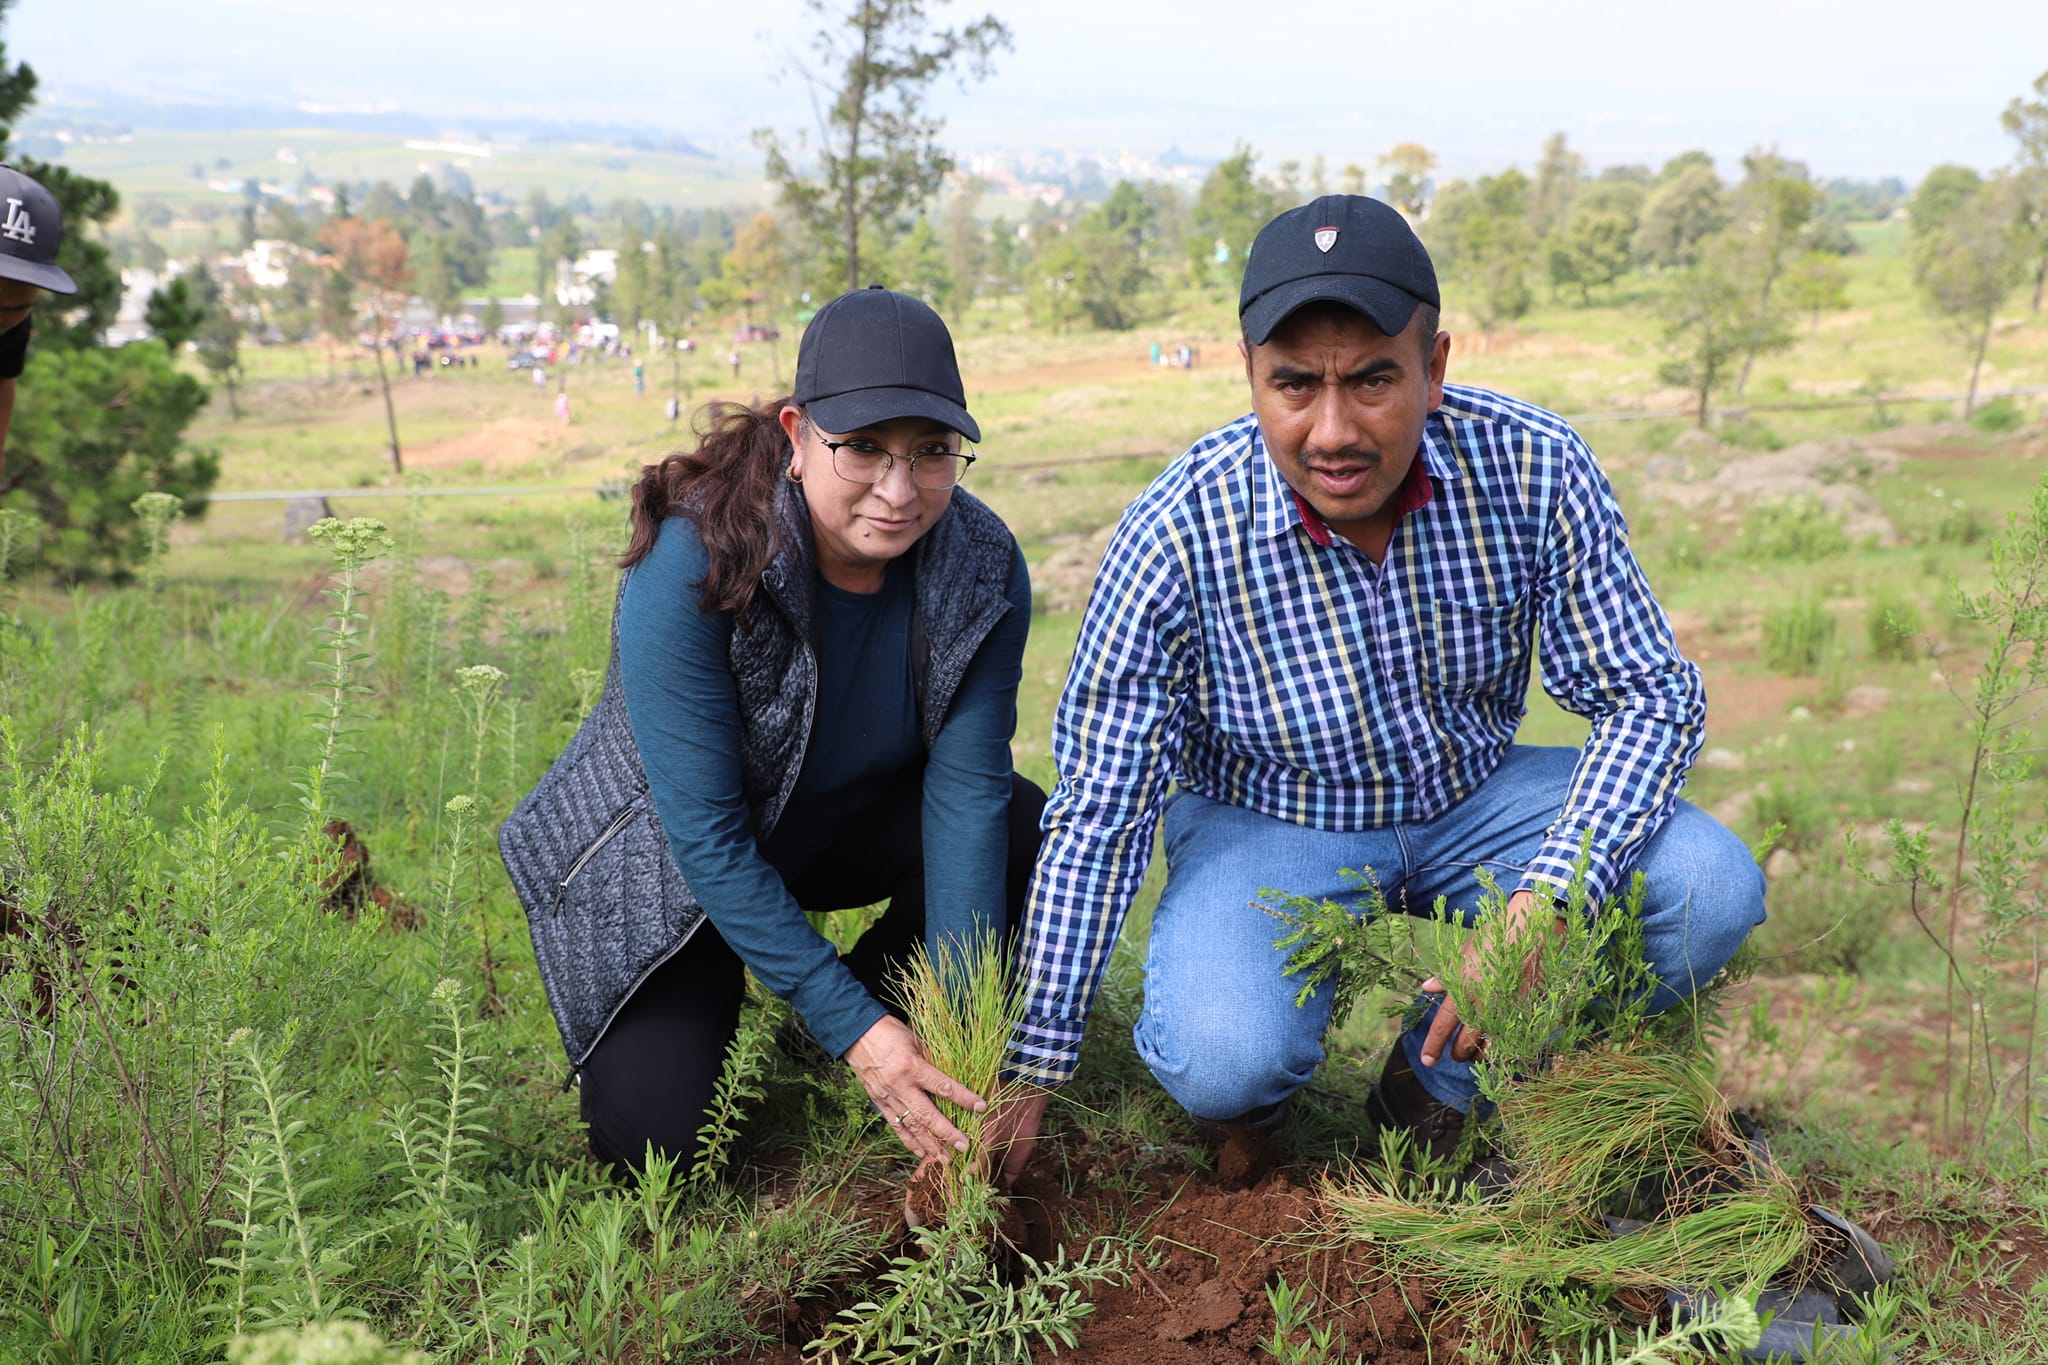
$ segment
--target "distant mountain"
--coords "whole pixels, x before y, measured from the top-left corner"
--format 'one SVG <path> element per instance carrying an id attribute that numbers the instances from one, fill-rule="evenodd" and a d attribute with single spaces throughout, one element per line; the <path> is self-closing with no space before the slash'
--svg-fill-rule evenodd
<path id="1" fill-rule="evenodd" d="M 495 134 L 516 136 L 530 143 L 593 142 L 712 160 L 716 157 L 685 135 L 639 123 L 548 120 L 517 118 L 447 120 L 391 109 L 353 110 L 271 103 L 217 103 L 140 98 L 111 92 L 69 93 L 44 99 L 16 130 L 26 139 L 64 129 L 95 135 L 115 135 L 140 129 L 187 133 L 299 128 L 319 128 L 407 137 L 431 137 L 454 133 L 483 137 Z"/>

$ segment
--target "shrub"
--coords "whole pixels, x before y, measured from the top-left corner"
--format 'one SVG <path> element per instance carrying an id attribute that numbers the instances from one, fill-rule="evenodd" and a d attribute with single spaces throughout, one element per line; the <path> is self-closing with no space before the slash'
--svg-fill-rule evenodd
<path id="1" fill-rule="evenodd" d="M 1741 544 L 1750 557 L 1770 561 L 1811 562 L 1842 553 L 1850 548 L 1850 541 L 1839 519 L 1828 512 L 1817 500 L 1809 497 L 1796 497 L 1758 505 L 1746 516 L 1739 534 Z"/>
<path id="2" fill-rule="evenodd" d="M 1721 422 L 1714 428 L 1714 434 L 1725 444 L 1747 450 L 1774 451 L 1784 447 L 1785 441 L 1762 421 L 1754 417 L 1742 417 Z"/>
<path id="3" fill-rule="evenodd" d="M 1978 407 L 1969 419 L 1971 425 L 1978 431 L 1990 434 L 2009 432 L 2023 425 L 2026 419 L 2022 410 L 2008 398 L 1999 397 Z"/>
<path id="4" fill-rule="evenodd" d="M 1780 870 L 1769 886 L 1769 917 L 1754 939 L 1760 952 L 1772 961 L 1774 972 L 1858 973 L 1867 966 L 1872 953 L 1883 940 L 1894 908 L 1857 880 L 1840 874 L 1834 866 L 1801 866 L 1795 863 Z M 1813 842 L 1812 857 L 1822 862 L 1819 841 Z"/>
<path id="5" fill-rule="evenodd" d="M 1868 604 L 1866 621 L 1871 656 L 1879 660 L 1911 661 L 1922 653 L 1923 621 L 1918 607 L 1909 599 L 1888 587 L 1879 591 Z"/>
<path id="6" fill-rule="evenodd" d="M 1932 533 L 1937 543 L 1965 547 L 1974 545 L 1984 540 L 1990 528 L 1980 509 L 1957 499 L 1949 499 L 1942 504 L 1932 526 Z"/>
<path id="7" fill-rule="evenodd" d="M 1761 622 L 1761 653 L 1766 666 L 1774 672 L 1790 675 L 1812 674 L 1816 671 L 1835 634 L 1836 623 L 1831 612 L 1819 601 L 1808 601 L 1767 611 Z"/>
<path id="8" fill-rule="evenodd" d="M 6 495 L 7 505 L 37 515 L 47 529 L 38 550 L 39 561 L 67 578 L 123 573 L 147 556 L 150 541 L 133 506 L 141 495 L 155 490 L 177 497 L 187 515 L 200 516 L 220 466 L 215 453 L 187 445 L 182 434 L 208 398 L 203 384 L 175 370 L 160 346 L 133 346 L 117 350 L 37 351 L 23 382 L 37 400 L 17 412 L 7 455 L 14 486 Z"/>

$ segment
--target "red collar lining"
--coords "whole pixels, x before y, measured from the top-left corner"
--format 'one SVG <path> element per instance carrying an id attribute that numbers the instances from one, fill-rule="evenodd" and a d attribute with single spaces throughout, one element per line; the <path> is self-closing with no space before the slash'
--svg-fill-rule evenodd
<path id="1" fill-rule="evenodd" d="M 1396 521 L 1428 505 L 1433 497 L 1433 485 L 1424 466 L 1423 453 L 1418 450 L 1392 500 Z M 1316 545 L 1328 547 L 1334 542 L 1327 523 L 1301 495 L 1290 486 L 1289 492 L 1302 525 Z"/>

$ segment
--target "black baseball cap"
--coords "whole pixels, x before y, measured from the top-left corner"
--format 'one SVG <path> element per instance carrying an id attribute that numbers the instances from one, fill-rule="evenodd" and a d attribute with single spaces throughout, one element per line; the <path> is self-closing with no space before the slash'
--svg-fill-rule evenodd
<path id="1" fill-rule="evenodd" d="M 0 164 L 0 278 L 28 283 L 57 294 L 72 295 L 78 291 L 74 280 L 54 262 L 62 236 L 62 214 L 53 195 L 37 181 L 10 167 Z"/>
<path id="2" fill-rule="evenodd" d="M 1249 253 L 1242 282 L 1239 312 L 1248 341 L 1261 345 L 1290 313 L 1313 301 L 1332 299 L 1365 313 L 1386 336 L 1403 332 L 1419 303 L 1441 308 L 1438 283 L 1429 255 L 1404 217 L 1388 204 L 1362 195 L 1327 195 L 1277 216 L 1260 230 Z"/>
<path id="3" fill-rule="evenodd" d="M 827 431 L 844 432 L 903 417 L 927 417 L 978 443 L 980 428 L 964 407 L 964 391 L 950 334 L 937 313 L 921 301 L 877 285 L 838 296 L 817 310 L 800 341 L 793 400 Z"/>

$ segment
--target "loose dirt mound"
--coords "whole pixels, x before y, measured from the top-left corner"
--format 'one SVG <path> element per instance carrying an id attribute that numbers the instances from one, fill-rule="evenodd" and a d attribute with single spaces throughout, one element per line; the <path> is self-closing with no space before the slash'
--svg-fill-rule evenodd
<path id="1" fill-rule="evenodd" d="M 1321 1226 L 1321 1204 L 1302 1171 L 1278 1170 L 1248 1190 L 1228 1190 L 1217 1174 L 1179 1163 L 1148 1168 L 1133 1189 L 1130 1160 L 1086 1150 L 1071 1156 L 1070 1198 L 1050 1170 L 1035 1165 L 1020 1184 L 1016 1200 L 1035 1209 L 1032 1219 L 1074 1254 L 1085 1249 L 1090 1233 L 1118 1227 L 1141 1228 L 1141 1251 L 1128 1283 L 1095 1295 L 1095 1309 L 1082 1326 L 1076 1358 L 1094 1365 L 1227 1365 L 1270 1360 L 1275 1318 L 1266 1290 L 1281 1281 L 1306 1290 L 1309 1322 L 1343 1332 L 1342 1358 L 1402 1365 L 1427 1361 L 1432 1337 L 1440 1348 L 1464 1335 L 1445 1320 L 1431 1320 L 1431 1300 L 1421 1286 L 1396 1284 L 1353 1248 L 1325 1249 L 1332 1236 Z"/>
<path id="2" fill-rule="evenodd" d="M 533 418 L 505 417 L 451 438 L 404 448 L 404 459 L 409 468 L 454 468 L 474 463 L 487 472 L 528 466 L 561 450 L 565 440 L 559 426 Z"/>

